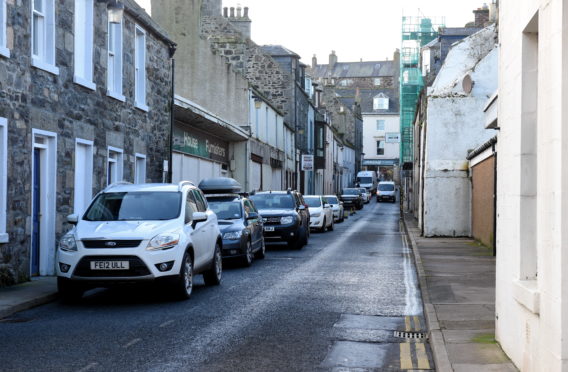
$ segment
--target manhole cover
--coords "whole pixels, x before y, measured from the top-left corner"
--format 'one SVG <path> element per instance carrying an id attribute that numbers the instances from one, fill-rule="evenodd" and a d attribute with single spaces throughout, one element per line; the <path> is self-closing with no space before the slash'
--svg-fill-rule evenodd
<path id="1" fill-rule="evenodd" d="M 425 339 L 427 335 L 423 332 L 414 332 L 398 331 L 394 331 L 394 337 L 398 338 L 411 339 Z"/>

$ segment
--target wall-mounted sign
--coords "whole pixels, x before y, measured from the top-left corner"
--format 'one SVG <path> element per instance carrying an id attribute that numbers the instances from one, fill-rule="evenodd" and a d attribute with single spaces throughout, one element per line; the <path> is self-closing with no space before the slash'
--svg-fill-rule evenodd
<path id="1" fill-rule="evenodd" d="M 185 153 L 222 162 L 228 162 L 228 143 L 217 138 L 197 131 L 190 131 L 178 127 L 174 127 L 173 132 L 173 150 Z"/>
<path id="2" fill-rule="evenodd" d="M 386 138 L 386 142 L 389 143 L 399 143 L 400 141 L 400 133 L 387 133 L 385 134 Z"/>
<path id="3" fill-rule="evenodd" d="M 301 170 L 304 171 L 313 171 L 314 169 L 314 156 L 312 155 L 302 155 L 301 160 Z"/>

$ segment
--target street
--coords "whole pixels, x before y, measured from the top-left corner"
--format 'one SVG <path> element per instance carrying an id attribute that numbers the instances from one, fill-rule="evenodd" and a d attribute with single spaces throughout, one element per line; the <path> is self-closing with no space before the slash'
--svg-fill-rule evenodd
<path id="1" fill-rule="evenodd" d="M 335 227 L 333 232 L 311 234 L 309 244 L 300 251 L 289 250 L 284 245 L 274 244 L 268 246 L 266 259 L 255 261 L 249 269 L 226 263 L 222 286 L 205 288 L 199 275 L 191 300 L 175 302 L 155 290 L 144 288 L 89 291 L 78 304 L 68 305 L 57 302 L 20 313 L 0 321 L 0 370 L 5 371 L 179 371 L 251 371 L 378 370 L 385 371 L 433 369 L 428 343 L 418 337 L 425 331 L 421 300 L 411 254 L 400 228 L 398 203 L 376 203 L 374 199 L 365 208 Z M 395 330 L 407 333 L 395 335 Z"/>

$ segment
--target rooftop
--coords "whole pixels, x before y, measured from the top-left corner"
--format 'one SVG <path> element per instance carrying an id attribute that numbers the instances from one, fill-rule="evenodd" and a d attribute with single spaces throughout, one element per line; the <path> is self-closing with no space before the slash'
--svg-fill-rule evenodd
<path id="1" fill-rule="evenodd" d="M 328 64 L 319 64 L 311 68 L 311 73 L 309 74 L 315 78 L 333 77 L 338 78 L 350 78 L 373 77 L 377 77 L 396 76 L 398 65 L 398 61 L 368 61 L 364 62 L 337 62 L 331 71 Z"/>

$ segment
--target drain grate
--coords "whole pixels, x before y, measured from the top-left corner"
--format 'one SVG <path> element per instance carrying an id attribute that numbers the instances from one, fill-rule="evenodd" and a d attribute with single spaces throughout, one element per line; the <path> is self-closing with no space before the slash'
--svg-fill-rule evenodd
<path id="1" fill-rule="evenodd" d="M 398 338 L 411 339 L 425 339 L 426 337 L 426 333 L 422 332 L 416 332 L 398 331 L 394 331 L 394 337 Z"/>

